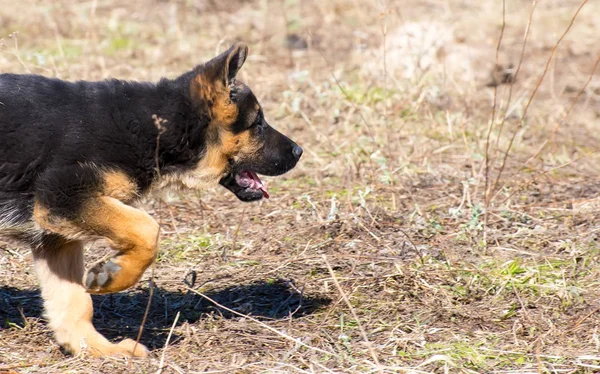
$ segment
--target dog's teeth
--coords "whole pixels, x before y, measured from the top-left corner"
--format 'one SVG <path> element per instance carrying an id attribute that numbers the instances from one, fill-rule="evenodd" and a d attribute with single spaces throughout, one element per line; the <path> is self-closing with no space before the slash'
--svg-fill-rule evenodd
<path id="1" fill-rule="evenodd" d="M 235 179 L 237 183 L 240 187 L 254 190 L 258 190 L 262 192 L 264 198 L 269 198 L 270 196 L 266 188 L 256 173 L 249 171 L 243 171 L 235 175 Z"/>
<path id="2" fill-rule="evenodd" d="M 242 187 L 247 187 L 251 184 L 252 180 L 247 177 L 245 173 L 240 173 L 235 176 L 236 182 Z"/>

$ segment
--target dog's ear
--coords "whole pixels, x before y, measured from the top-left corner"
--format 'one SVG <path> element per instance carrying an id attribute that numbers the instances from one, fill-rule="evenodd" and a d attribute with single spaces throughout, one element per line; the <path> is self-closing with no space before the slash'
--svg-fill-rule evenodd
<path id="1" fill-rule="evenodd" d="M 234 44 L 226 51 L 204 64 L 201 73 L 204 77 L 204 80 L 223 87 L 228 87 L 229 83 L 233 80 L 241 68 L 245 61 L 248 53 L 248 47 L 245 43 L 239 42 Z"/>
<path id="2" fill-rule="evenodd" d="M 248 47 L 245 43 L 239 42 L 235 44 L 227 51 L 223 54 L 227 54 L 227 73 L 226 71 L 227 82 L 230 82 L 237 74 L 243 65 L 246 60 L 248 52 Z"/>
<path id="3" fill-rule="evenodd" d="M 239 42 L 233 45 L 226 51 L 197 68 L 196 76 L 190 87 L 193 101 L 206 113 L 210 116 L 213 121 L 226 124 L 232 122 L 237 114 L 237 107 L 230 101 L 230 84 L 240 70 L 246 59 L 248 51 L 248 47 L 245 43 Z"/>

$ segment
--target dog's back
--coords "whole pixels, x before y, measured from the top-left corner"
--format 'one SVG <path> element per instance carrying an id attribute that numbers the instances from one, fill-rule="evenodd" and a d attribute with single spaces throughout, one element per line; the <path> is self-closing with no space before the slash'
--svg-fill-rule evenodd
<path id="1" fill-rule="evenodd" d="M 137 122 L 122 117 L 132 114 L 127 105 L 142 95 L 146 101 L 157 101 L 156 86 L 149 83 L 128 82 L 113 80 L 98 82 L 70 82 L 34 75 L 0 74 L 0 234 L 19 235 L 24 231 L 31 231 L 34 199 L 37 181 L 52 173 L 54 179 L 58 173 L 66 179 L 78 179 L 80 173 L 94 171 L 89 168 L 77 168 L 81 164 L 130 168 L 140 166 L 137 161 L 152 159 L 146 155 L 155 135 L 152 128 L 145 137 Z M 63 168 L 64 172 L 57 173 L 55 168 Z M 143 105 L 139 108 L 153 107 Z"/>

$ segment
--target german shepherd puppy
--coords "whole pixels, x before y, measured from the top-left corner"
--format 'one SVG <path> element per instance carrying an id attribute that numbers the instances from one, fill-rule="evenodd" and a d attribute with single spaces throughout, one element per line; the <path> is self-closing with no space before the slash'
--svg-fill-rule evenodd
<path id="1" fill-rule="evenodd" d="M 170 186 L 182 186 L 195 189 L 220 183 L 243 201 L 255 201 L 270 196 L 257 174 L 276 176 L 291 170 L 301 157 L 302 149 L 294 142 L 268 125 L 255 95 L 235 77 L 246 59 L 248 49 L 244 43 L 237 43 L 220 55 L 173 80 L 163 79 L 156 84 L 113 80 L 97 82 L 70 82 L 33 75 L 0 74 L 0 234 L 19 239 L 31 246 L 47 318 L 58 343 L 75 355 L 86 348 L 94 356 L 122 354 L 146 357 L 148 350 L 129 338 L 114 345 L 96 331 L 92 323 L 93 307 L 90 295 L 117 292 L 133 286 L 156 258 L 159 240 L 159 225 L 149 214 L 132 206 L 150 191 Z M 94 266 L 84 275 L 83 244 L 104 237 L 116 252 L 112 259 Z"/>

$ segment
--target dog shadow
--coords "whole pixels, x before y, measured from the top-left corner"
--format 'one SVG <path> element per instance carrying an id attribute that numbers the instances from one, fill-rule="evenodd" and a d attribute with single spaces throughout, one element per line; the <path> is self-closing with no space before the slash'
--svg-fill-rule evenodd
<path id="1" fill-rule="evenodd" d="M 224 307 L 262 321 L 288 319 L 309 315 L 331 303 L 331 299 L 317 296 L 305 295 L 288 280 L 256 282 L 203 292 L 208 297 Z M 180 313 L 176 326 L 186 323 L 194 323 L 200 320 L 219 317 L 231 320 L 241 317 L 217 305 L 190 290 L 173 291 L 155 286 L 141 341 L 151 349 L 163 347 L 177 313 Z M 117 341 L 126 337 L 136 338 L 149 298 L 148 288 L 107 295 L 93 295 L 94 311 L 93 322 L 97 330 L 111 340 Z M 0 329 L 23 326 L 27 318 L 43 318 L 43 308 L 39 290 L 21 289 L 0 285 Z M 175 330 L 168 345 L 177 345 L 180 338 Z"/>

